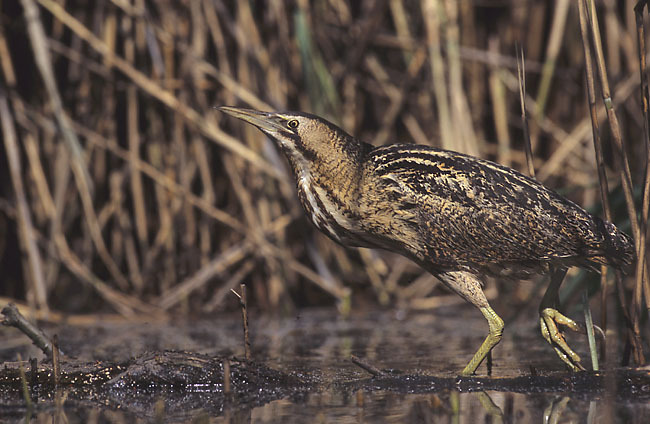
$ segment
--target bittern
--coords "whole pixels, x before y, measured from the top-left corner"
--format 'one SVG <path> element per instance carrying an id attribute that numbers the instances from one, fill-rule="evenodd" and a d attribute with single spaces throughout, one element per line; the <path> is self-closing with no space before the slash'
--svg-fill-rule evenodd
<path id="1" fill-rule="evenodd" d="M 543 336 L 572 370 L 583 370 L 580 358 L 569 346 L 558 328 L 558 323 L 578 332 L 580 325 L 559 312 L 558 291 L 566 270 L 572 266 L 596 268 L 603 264 L 622 269 L 634 260 L 634 250 L 630 238 L 610 223 L 595 216 L 531 178 L 505 166 L 459 153 L 423 145 L 397 144 L 376 147 L 358 140 L 335 125 L 317 116 L 295 112 L 267 112 L 231 107 L 219 107 L 221 111 L 254 125 L 275 141 L 288 160 L 296 180 L 299 200 L 311 222 L 331 239 L 345 246 L 380 248 L 399 253 L 414 261 L 482 312 L 489 325 L 488 335 L 461 374 L 471 376 L 502 338 L 504 322 L 490 306 L 482 289 L 484 276 L 518 278 L 535 273 L 552 273 L 552 279 L 540 306 L 540 324 Z"/>

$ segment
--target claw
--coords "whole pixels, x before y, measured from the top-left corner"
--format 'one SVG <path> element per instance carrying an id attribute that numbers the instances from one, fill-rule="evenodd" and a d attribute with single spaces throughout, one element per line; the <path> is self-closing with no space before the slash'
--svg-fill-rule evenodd
<path id="1" fill-rule="evenodd" d="M 548 343 L 552 345 L 554 349 L 562 361 L 566 363 L 573 371 L 585 370 L 581 363 L 581 359 L 569 346 L 566 342 L 562 334 L 557 328 L 557 324 L 563 325 L 576 332 L 582 332 L 584 328 L 580 324 L 565 316 L 555 309 L 551 308 L 545 308 L 540 313 L 540 326 L 542 334 Z"/>

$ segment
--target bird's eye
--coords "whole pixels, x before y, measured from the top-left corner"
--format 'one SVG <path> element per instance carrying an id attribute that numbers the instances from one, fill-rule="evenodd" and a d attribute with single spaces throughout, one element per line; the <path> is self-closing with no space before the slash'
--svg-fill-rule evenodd
<path id="1" fill-rule="evenodd" d="M 297 128 L 299 124 L 298 120 L 292 119 L 287 122 L 287 127 L 290 129 L 295 129 Z"/>

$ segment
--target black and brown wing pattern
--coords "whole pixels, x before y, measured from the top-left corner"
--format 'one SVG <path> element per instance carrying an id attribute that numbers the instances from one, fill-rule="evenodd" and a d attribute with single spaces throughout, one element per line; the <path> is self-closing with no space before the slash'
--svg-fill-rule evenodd
<path id="1" fill-rule="evenodd" d="M 402 204 L 422 245 L 416 248 L 426 250 L 426 258 L 419 258 L 440 269 L 460 267 L 488 273 L 491 268 L 514 267 L 540 271 L 548 269 L 548 263 L 585 266 L 604 263 L 619 267 L 631 263 L 634 255 L 631 240 L 611 224 L 602 220 L 532 179 L 512 169 L 484 160 L 457 153 L 419 145 L 392 145 L 372 150 L 366 157 L 366 167 L 393 195 L 396 209 Z"/>

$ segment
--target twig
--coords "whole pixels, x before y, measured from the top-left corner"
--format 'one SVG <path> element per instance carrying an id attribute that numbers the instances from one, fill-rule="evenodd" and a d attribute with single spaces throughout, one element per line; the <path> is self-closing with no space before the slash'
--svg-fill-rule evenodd
<path id="1" fill-rule="evenodd" d="M 4 316 L 3 325 L 12 326 L 20 330 L 32 340 L 34 344 L 38 347 L 50 358 L 52 358 L 52 345 L 48 337 L 44 333 L 44 332 L 27 320 L 18 310 L 15 304 L 11 303 L 6 306 L 1 311 Z"/>
<path id="2" fill-rule="evenodd" d="M 246 360 L 251 360 L 251 352 L 249 334 L 249 327 L 247 309 L 247 295 L 246 284 L 240 284 L 241 295 L 237 293 L 234 289 L 231 289 L 232 293 L 238 297 L 242 311 L 242 317 L 244 338 L 245 354 Z"/>
<path id="3" fill-rule="evenodd" d="M 58 334 L 54 334 L 52 341 L 52 361 L 53 365 L 54 383 L 55 387 L 59 385 L 60 379 L 61 370 L 60 365 L 60 351 L 58 345 Z"/>
<path id="4" fill-rule="evenodd" d="M 34 53 L 34 57 L 44 83 L 52 107 L 65 142 L 72 155 L 73 169 L 76 178 L 84 179 L 80 184 L 79 190 L 82 186 L 92 192 L 92 183 L 83 159 L 83 150 L 79 141 L 74 133 L 71 129 L 63 108 L 63 104 L 57 88 L 56 84 L 47 42 L 47 38 L 41 22 L 39 10 L 33 0 L 22 0 L 22 4 L 27 25 L 27 29 Z"/>
<path id="5" fill-rule="evenodd" d="M 353 363 L 369 373 L 375 377 L 380 376 L 385 376 L 386 374 L 385 372 L 377 368 L 366 361 L 352 354 L 350 358 Z"/>
<path id="6" fill-rule="evenodd" d="M 583 48 L 585 56 L 585 69 L 592 126 L 593 139 L 601 191 L 601 200 L 606 220 L 612 222 L 612 215 L 608 195 L 608 187 L 606 178 L 602 144 L 599 133 L 598 115 L 596 111 L 595 82 L 591 49 L 589 41 L 589 17 L 585 0 L 579 0 L 579 7 L 581 32 L 583 40 Z M 639 354 L 635 353 L 641 351 L 640 340 L 635 336 L 636 331 L 632 317 L 628 311 L 621 273 L 617 270 L 615 274 L 618 295 L 624 318 L 629 331 L 629 341 L 634 349 L 635 357 L 639 358 Z M 601 272 L 601 290 L 603 290 L 600 303 L 605 303 L 606 289 L 606 274 Z M 606 330 L 606 308 L 604 308 L 602 325 Z M 607 113 L 610 114 L 611 98 L 609 104 L 605 102 Z M 621 177 L 625 192 L 626 179 L 622 173 Z M 632 221 L 636 222 L 636 215 L 630 217 L 634 230 L 634 225 Z M 606 83 L 601 74 L 601 84 Z M 621 161 L 627 162 L 622 157 Z M 630 211 L 628 202 L 628 212 Z"/>
<path id="7" fill-rule="evenodd" d="M 590 114 L 592 126 L 592 138 L 595 152 L 597 172 L 598 172 L 601 201 L 605 219 L 611 222 L 612 218 L 608 192 L 609 192 L 604 160 L 602 142 L 600 136 L 599 124 L 596 101 L 592 54 L 588 38 L 587 20 L 584 2 L 579 1 L 579 16 L 585 61 L 585 73 Z M 607 328 L 607 267 L 602 265 L 600 278 L 601 298 L 601 326 L 605 331 Z M 603 342 L 602 347 L 603 359 L 606 359 L 606 344 Z M 629 317 L 625 301 L 622 305 L 624 315 Z M 617 272 L 616 277 L 618 281 L 621 281 L 622 276 Z"/>
<path id="8" fill-rule="evenodd" d="M 639 223 L 634 202 L 633 189 L 630 167 L 626 149 L 623 143 L 620 127 L 611 96 L 605 63 L 595 5 L 593 0 L 586 0 L 587 4 L 587 15 L 590 25 L 592 39 L 596 56 L 596 61 L 599 79 L 601 84 L 603 101 L 605 105 L 615 146 L 618 151 L 621 165 L 621 178 L 623 190 L 637 253 L 641 251 L 641 236 Z M 645 361 L 640 335 L 638 312 L 641 300 L 641 291 L 644 274 L 643 264 L 637 264 L 636 284 L 632 303 L 631 317 L 633 325 L 635 361 L 641 366 Z"/>
<path id="9" fill-rule="evenodd" d="M 518 47 L 516 52 L 517 56 L 517 69 L 521 114 L 522 124 L 524 135 L 524 143 L 528 169 L 529 174 L 532 178 L 536 177 L 530 136 L 528 123 L 527 112 L 525 103 L 526 89 L 526 80 L 525 78 L 526 74 L 524 54 L 523 47 Z"/>
<path id="10" fill-rule="evenodd" d="M 229 249 L 218 255 L 194 274 L 171 289 L 160 298 L 158 305 L 164 309 L 168 309 L 187 297 L 193 292 L 207 283 L 212 278 L 216 275 L 225 271 L 229 267 L 238 262 L 248 255 L 252 247 L 252 243 L 245 240 L 243 242 L 236 244 Z"/>
<path id="11" fill-rule="evenodd" d="M 451 117 L 450 107 L 448 99 L 448 88 L 445 76 L 445 61 L 442 56 L 441 49 L 440 20 L 444 19 L 444 15 L 438 12 L 438 2 L 431 0 L 426 0 L 421 3 L 422 13 L 426 29 L 426 36 L 430 61 L 432 84 L 437 108 L 438 120 L 440 126 L 441 146 L 446 149 L 453 149 L 455 140 Z"/>
<path id="12" fill-rule="evenodd" d="M 85 41 L 95 50 L 109 60 L 114 67 L 118 69 L 128 77 L 141 89 L 164 104 L 170 109 L 176 111 L 187 121 L 194 125 L 211 140 L 240 156 L 268 175 L 279 180 L 283 184 L 289 184 L 286 180 L 285 176 L 255 152 L 224 132 L 212 122 L 208 121 L 198 112 L 182 102 L 171 92 L 160 85 L 135 68 L 123 58 L 116 56 L 102 40 L 98 38 L 79 21 L 72 16 L 59 4 L 50 0 L 38 0 L 38 2 L 81 39 Z"/>
<path id="13" fill-rule="evenodd" d="M 551 26 L 549 39 L 546 44 L 547 47 L 536 98 L 538 106 L 537 113 L 537 121 L 541 120 L 544 114 L 553 76 L 556 68 L 557 57 L 564 40 L 563 36 L 566 26 L 566 21 L 570 4 L 569 0 L 560 0 L 555 2 L 553 9 L 554 13 Z"/>
<path id="14" fill-rule="evenodd" d="M 137 311 L 149 315 L 157 314 L 161 311 L 155 307 L 141 301 L 137 298 L 123 293 L 111 287 L 94 274 L 70 248 L 66 240 L 61 233 L 54 236 L 55 253 L 63 264 L 78 278 L 89 285 L 121 314 L 128 317 L 133 317 Z"/>
<path id="15" fill-rule="evenodd" d="M 16 198 L 18 212 L 17 217 L 19 228 L 20 244 L 26 254 L 28 267 L 34 295 L 38 307 L 47 311 L 47 293 L 41 257 L 35 242 L 34 230 L 21 174 L 20 154 L 14 126 L 4 90 L 0 90 L 0 119 L 2 123 L 4 144 L 6 149 L 10 175 Z"/>
<path id="16" fill-rule="evenodd" d="M 129 283 L 109 253 L 100 230 L 92 201 L 93 187 L 83 156 L 82 149 L 76 134 L 71 126 L 70 121 L 63 108 L 63 104 L 55 80 L 51 60 L 47 47 L 47 40 L 42 26 L 38 9 L 33 0 L 22 0 L 25 16 L 28 26 L 28 30 L 37 66 L 43 79 L 47 94 L 55 116 L 58 127 L 61 132 L 65 144 L 71 154 L 71 165 L 75 181 L 90 234 L 99 256 L 115 281 L 121 289 L 125 290 L 129 287 Z"/>
<path id="17" fill-rule="evenodd" d="M 489 65 L 489 76 L 488 83 L 494 118 L 494 128 L 496 133 L 497 143 L 497 162 L 506 166 L 512 166 L 511 142 L 508 125 L 508 105 L 503 78 L 504 71 L 498 64 L 494 63 Z M 488 48 L 491 54 L 498 55 L 500 45 L 498 37 L 495 34 L 489 37 Z"/>
<path id="18" fill-rule="evenodd" d="M 150 164 L 141 160 L 130 164 L 175 195 L 180 196 L 209 216 L 239 232 L 246 234 L 248 230 L 232 216 L 221 210 L 216 208 L 208 202 L 189 192 Z M 296 272 L 340 300 L 348 299 L 350 290 L 346 287 L 330 284 L 317 273 L 296 260 L 271 246 L 266 241 L 265 237 L 261 237 L 255 242 L 261 244 L 265 249 L 264 254 L 273 255 L 283 262 L 285 266 Z M 128 162 L 130 159 L 127 151 L 119 147 L 114 141 L 106 139 L 95 132 L 73 121 L 73 127 L 90 142 L 102 148 L 107 149 L 122 159 Z M 296 216 L 287 216 L 276 219 L 270 226 L 268 232 L 276 233 L 282 230 L 292 223 Z M 44 127 L 51 123 L 48 119 L 34 112 L 31 117 L 40 121 Z M 173 294 L 165 294 L 165 300 Z"/>
<path id="19" fill-rule="evenodd" d="M 212 312 L 220 305 L 227 294 L 231 291 L 233 287 L 241 283 L 241 282 L 254 268 L 256 263 L 254 259 L 249 259 L 217 290 L 213 296 L 202 308 L 203 312 Z"/>
<path id="20" fill-rule="evenodd" d="M 618 151 L 622 169 L 621 178 L 627 206 L 635 242 L 638 243 L 639 239 L 639 226 L 634 201 L 631 174 L 627 152 L 624 147 L 619 124 L 610 90 L 601 42 L 599 26 L 597 19 L 596 10 L 593 0 L 583 0 L 587 2 L 587 16 L 589 21 L 592 39 L 596 56 L 596 61 L 599 79 L 601 84 L 603 101 L 605 105 L 615 145 Z"/>
<path id="21" fill-rule="evenodd" d="M 646 61 L 645 32 L 642 13 L 644 4 L 647 6 L 647 0 L 640 0 L 634 8 L 636 18 L 639 60 L 641 80 L 641 88 L 643 112 L 644 134 L 646 156 L 646 173 L 644 178 L 642 204 L 641 223 L 638 258 L 636 272 L 639 276 L 643 271 L 645 265 L 644 286 L 646 308 L 650 308 L 650 280 L 648 277 L 648 266 L 646 262 L 646 240 L 648 228 L 648 220 L 650 209 L 650 120 L 649 112 L 650 96 L 648 85 L 648 79 Z M 639 286 L 636 291 L 640 291 Z"/>
<path id="22" fill-rule="evenodd" d="M 452 124 L 455 129 L 457 138 L 455 143 L 463 146 L 462 152 L 480 157 L 483 149 L 474 129 L 472 115 L 469 106 L 463 80 L 463 72 L 459 52 L 460 39 L 459 16 L 460 1 L 439 1 L 439 15 L 446 15 L 442 26 L 444 34 L 447 59 L 450 101 L 452 116 Z"/>
<path id="23" fill-rule="evenodd" d="M 120 147 L 115 140 L 108 139 L 74 121 L 72 123 L 74 129 L 91 143 L 96 146 L 109 151 L 128 163 L 134 169 L 144 174 L 173 194 L 180 197 L 214 219 L 224 224 L 241 233 L 245 233 L 245 227 L 236 219 L 222 210 L 216 208 L 209 202 L 199 197 L 188 191 L 182 186 L 147 162 L 144 161 L 137 157 L 133 157 L 128 151 Z"/>
<path id="24" fill-rule="evenodd" d="M 569 157 L 572 156 L 579 147 L 581 142 L 588 139 L 589 134 L 592 129 L 590 117 L 586 117 L 573 126 L 573 128 L 567 133 L 557 127 L 553 128 L 555 132 L 551 134 L 555 140 L 562 143 L 557 148 L 538 170 L 537 175 L 538 180 L 545 181 L 551 176 L 558 173 Z M 626 103 L 630 97 L 636 90 L 637 79 L 636 75 L 629 75 L 614 88 L 614 96 L 617 101 L 622 104 Z M 603 105 L 597 105 L 597 119 L 601 119 L 606 116 L 606 107 Z M 528 102 L 529 107 L 534 103 Z M 550 122 L 546 116 L 545 120 Z"/>
<path id="25" fill-rule="evenodd" d="M 146 251 L 147 241 L 147 228 L 148 224 L 147 220 L 145 200 L 142 178 L 141 174 L 135 165 L 131 170 L 130 175 L 131 188 L 135 219 L 136 234 L 141 248 Z M 127 104 L 128 112 L 127 117 L 129 158 L 131 163 L 135 163 L 139 158 L 141 141 L 138 126 L 139 114 L 138 101 L 136 87 L 132 85 L 127 88 Z M 133 56 L 132 47 L 133 43 L 129 43 L 131 54 Z"/>
<path id="26" fill-rule="evenodd" d="M 45 252 L 59 261 L 82 282 L 87 284 L 92 288 L 107 302 L 115 308 L 115 310 L 125 317 L 129 317 L 135 319 L 136 310 L 149 319 L 155 314 L 161 319 L 160 310 L 139 300 L 138 298 L 124 294 L 112 288 L 92 273 L 75 253 L 71 251 L 64 237 L 60 234 L 52 241 L 48 240 L 41 234 L 34 229 L 34 234 L 37 240 L 40 244 L 45 246 Z M 0 209 L 10 217 L 15 219 L 17 213 L 14 207 L 0 200 Z M 48 319 L 52 318 L 49 315 L 40 317 L 43 319 Z M 59 322 L 63 318 L 58 318 Z M 60 315 L 54 314 L 55 317 Z"/>

